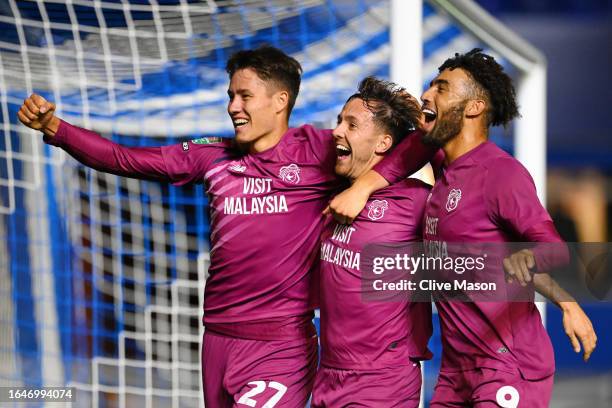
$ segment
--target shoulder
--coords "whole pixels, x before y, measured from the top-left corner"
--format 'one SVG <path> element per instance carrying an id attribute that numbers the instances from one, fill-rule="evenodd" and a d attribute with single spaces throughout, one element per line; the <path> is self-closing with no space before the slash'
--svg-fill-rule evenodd
<path id="1" fill-rule="evenodd" d="M 533 179 L 525 166 L 513 156 L 506 152 L 492 143 L 489 149 L 490 153 L 485 159 L 481 161 L 481 165 L 486 171 L 486 187 L 496 189 L 502 187 L 510 190 L 517 186 L 523 186 L 526 184 L 533 184 Z"/>
<path id="2" fill-rule="evenodd" d="M 419 192 L 423 192 L 427 193 L 431 190 L 432 186 L 421 180 L 416 178 L 408 178 L 399 183 L 402 188 L 408 191 Z"/>
<path id="3" fill-rule="evenodd" d="M 371 222 L 375 221 L 386 225 L 385 231 L 389 233 L 395 232 L 402 234 L 404 240 L 409 240 L 416 239 L 419 235 L 417 232 L 419 228 L 425 207 L 426 201 L 430 191 L 429 185 L 417 179 L 406 179 L 377 191 L 372 195 L 367 204 L 360 214 L 359 218 L 363 221 Z M 391 239 L 390 235 L 386 238 Z"/>
<path id="4" fill-rule="evenodd" d="M 319 129 L 311 125 L 303 125 L 296 128 L 290 128 L 284 136 L 284 143 L 285 149 L 291 154 L 301 158 L 300 154 L 304 155 L 303 159 L 309 161 L 313 160 L 326 163 L 330 161 L 330 157 L 331 153 L 335 153 L 335 149 L 331 130 L 327 129 Z"/>
<path id="5" fill-rule="evenodd" d="M 204 158 L 208 160 L 223 156 L 236 156 L 237 150 L 235 149 L 233 139 L 229 138 L 211 137 L 201 138 L 182 142 L 162 147 L 162 153 L 167 160 L 181 160 L 192 161 Z"/>
<path id="6" fill-rule="evenodd" d="M 401 200 L 408 200 L 413 201 L 427 196 L 431 190 L 431 186 L 419 179 L 413 178 L 408 178 L 380 190 L 373 195 L 376 196 L 385 196 Z"/>
<path id="7" fill-rule="evenodd" d="M 303 142 L 311 142 L 318 143 L 323 142 L 328 143 L 331 138 L 331 130 L 327 129 L 320 129 L 308 124 L 306 124 L 298 127 L 291 128 L 287 131 L 286 136 L 290 143 Z"/>
<path id="8" fill-rule="evenodd" d="M 393 203 L 397 208 L 403 211 L 410 211 L 424 207 L 427 198 L 431 190 L 431 186 L 421 180 L 413 178 L 409 178 L 391 185 L 374 193 L 371 198 L 370 202 L 383 201 L 389 204 Z"/>
<path id="9" fill-rule="evenodd" d="M 234 149 L 235 147 L 233 138 L 225 137 L 200 137 L 202 138 L 193 139 L 187 142 L 182 143 L 183 147 L 188 142 L 189 147 L 193 147 L 197 149 L 205 148 L 222 149 Z"/>
<path id="10" fill-rule="evenodd" d="M 203 138 L 194 139 L 187 142 L 184 142 L 180 145 L 182 150 L 188 150 L 195 153 L 210 154 L 228 154 L 232 155 L 239 154 L 233 138 L 215 137 L 201 137 Z"/>
<path id="11" fill-rule="evenodd" d="M 489 177 L 496 176 L 501 177 L 497 180 L 505 180 L 512 176 L 526 176 L 530 178 L 529 173 L 522 163 L 514 157 L 493 143 L 490 143 L 486 148 L 485 156 L 479 162 L 480 166 L 486 169 Z"/>
<path id="12" fill-rule="evenodd" d="M 209 145 L 214 144 L 223 143 L 226 139 L 219 137 L 200 137 L 202 138 L 192 139 L 190 143 L 197 144 Z"/>

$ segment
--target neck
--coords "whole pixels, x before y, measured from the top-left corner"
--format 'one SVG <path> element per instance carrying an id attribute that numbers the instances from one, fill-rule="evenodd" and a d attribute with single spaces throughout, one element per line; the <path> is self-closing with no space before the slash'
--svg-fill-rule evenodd
<path id="1" fill-rule="evenodd" d="M 459 134 L 448 142 L 442 148 L 445 154 L 445 164 L 448 165 L 460 157 L 487 141 L 488 137 L 488 128 L 471 128 L 467 126 L 464 126 Z"/>
<path id="2" fill-rule="evenodd" d="M 259 153 L 267 150 L 275 146 L 279 143 L 283 136 L 288 130 L 288 122 L 284 122 L 276 127 L 269 133 L 248 144 L 248 149 L 249 153 Z"/>
<path id="3" fill-rule="evenodd" d="M 383 160 L 384 156 L 384 155 L 379 154 L 375 154 L 370 160 L 364 167 L 364 168 L 360 173 L 360 174 L 356 176 L 352 176 L 348 177 L 351 184 L 351 185 L 355 183 L 358 179 L 362 177 L 376 166 L 379 162 Z"/>

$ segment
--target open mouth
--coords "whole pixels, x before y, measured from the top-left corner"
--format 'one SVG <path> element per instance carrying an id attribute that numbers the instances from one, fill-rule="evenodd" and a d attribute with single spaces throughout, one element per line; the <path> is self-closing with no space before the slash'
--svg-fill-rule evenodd
<path id="1" fill-rule="evenodd" d="M 425 122 L 427 123 L 431 122 L 435 120 L 437 116 L 437 113 L 434 111 L 428 108 L 424 108 L 422 111 L 425 117 Z"/>
<path id="2" fill-rule="evenodd" d="M 336 147 L 336 151 L 338 159 L 342 160 L 348 158 L 351 154 L 351 149 L 348 147 L 343 145 L 337 144 Z"/>
<path id="3" fill-rule="evenodd" d="M 246 125 L 249 121 L 247 119 L 243 119 L 241 118 L 239 119 L 233 119 L 233 124 L 235 128 L 239 128 Z"/>

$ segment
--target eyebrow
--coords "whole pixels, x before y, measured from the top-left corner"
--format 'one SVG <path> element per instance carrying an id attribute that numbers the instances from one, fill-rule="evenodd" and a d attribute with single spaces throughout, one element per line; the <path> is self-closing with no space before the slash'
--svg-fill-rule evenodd
<path id="1" fill-rule="evenodd" d="M 446 80 L 442 79 L 435 79 L 430 82 L 430 86 L 439 85 L 447 85 L 450 83 Z"/>
<path id="2" fill-rule="evenodd" d="M 346 115 L 345 117 L 344 115 L 344 120 L 353 121 L 358 121 L 357 117 L 356 117 L 352 115 Z M 337 121 L 338 119 L 338 123 L 340 123 L 342 119 L 343 119 L 341 114 L 338 114 Z"/>
<path id="3" fill-rule="evenodd" d="M 252 92 L 248 89 L 237 89 L 235 92 L 229 89 L 227 91 L 228 95 L 232 93 L 238 94 L 238 95 L 246 93 L 250 93 Z"/>

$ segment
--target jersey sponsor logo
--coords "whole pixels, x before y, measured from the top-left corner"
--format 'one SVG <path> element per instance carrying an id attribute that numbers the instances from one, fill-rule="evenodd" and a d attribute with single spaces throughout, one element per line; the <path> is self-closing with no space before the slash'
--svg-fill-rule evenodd
<path id="1" fill-rule="evenodd" d="M 184 142 L 183 141 L 182 146 L 183 151 L 187 151 L 189 150 L 189 146 L 188 142 Z"/>
<path id="2" fill-rule="evenodd" d="M 429 235 L 437 235 L 437 228 L 439 220 L 439 218 L 435 217 L 430 217 L 428 214 L 425 219 L 425 233 Z"/>
<path id="3" fill-rule="evenodd" d="M 222 138 L 218 137 L 202 137 L 204 138 L 200 138 L 192 140 L 191 142 L 195 144 L 209 144 L 218 143 L 222 141 Z"/>
<path id="4" fill-rule="evenodd" d="M 237 172 L 243 172 L 246 170 L 246 166 L 243 165 L 236 161 L 229 163 L 228 169 Z"/>
<path id="5" fill-rule="evenodd" d="M 449 213 L 450 212 L 456 209 L 460 200 L 462 196 L 462 193 L 460 189 L 451 189 L 448 196 L 446 204 L 446 209 Z"/>
<path id="6" fill-rule="evenodd" d="M 249 215 L 258 214 L 271 214 L 288 212 L 288 207 L 286 199 L 284 195 L 265 195 L 267 196 L 245 197 L 225 197 L 223 212 L 225 214 Z"/>
<path id="7" fill-rule="evenodd" d="M 320 260 L 337 265 L 344 268 L 349 268 L 355 270 L 360 270 L 360 252 L 355 252 L 349 249 L 339 247 L 329 242 L 325 242 L 321 244 Z"/>
<path id="8" fill-rule="evenodd" d="M 294 184 L 298 184 L 300 181 L 300 168 L 296 164 L 292 163 L 292 164 L 282 167 L 279 172 L 279 177 L 284 181 L 288 183 Z"/>
<path id="9" fill-rule="evenodd" d="M 388 208 L 388 202 L 385 200 L 373 200 L 368 206 L 368 218 L 374 221 L 378 220 L 383 218 L 385 212 Z"/>
<path id="10" fill-rule="evenodd" d="M 346 244 L 350 243 L 351 236 L 357 229 L 350 225 L 337 224 L 334 228 L 334 230 L 332 235 L 331 240 L 341 243 L 345 243 Z"/>
<path id="11" fill-rule="evenodd" d="M 244 177 L 243 182 L 243 194 L 257 194 L 270 193 L 272 190 L 272 179 L 268 178 L 262 178 Z"/>

